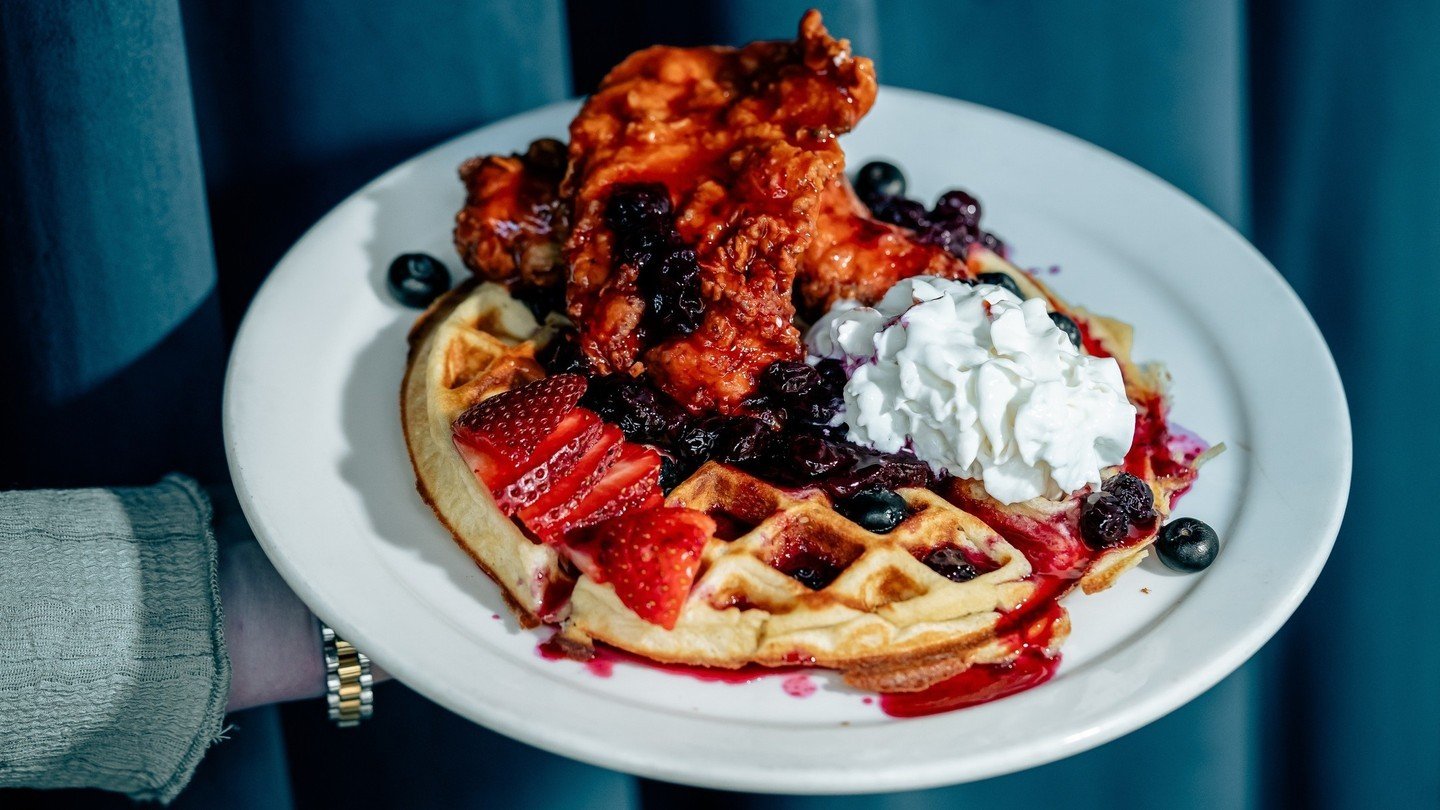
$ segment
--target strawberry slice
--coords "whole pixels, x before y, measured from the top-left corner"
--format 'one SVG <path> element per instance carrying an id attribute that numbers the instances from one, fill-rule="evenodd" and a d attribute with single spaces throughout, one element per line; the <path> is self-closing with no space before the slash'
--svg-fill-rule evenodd
<path id="1" fill-rule="evenodd" d="M 568 558 L 581 573 L 598 583 L 602 583 L 608 581 L 598 561 L 600 544 L 590 535 L 600 527 L 593 527 L 569 534 L 557 547 L 557 550 Z"/>
<path id="2" fill-rule="evenodd" d="M 554 528 L 604 477 L 619 458 L 623 449 L 623 434 L 617 426 L 606 424 L 597 439 L 579 459 L 569 474 L 558 480 L 552 478 L 550 487 L 535 501 L 519 511 L 519 517 L 532 532 L 545 539 L 553 541 L 561 535 Z"/>
<path id="3" fill-rule="evenodd" d="M 598 525 L 593 531 L 591 542 L 598 544 L 598 565 L 622 602 L 643 619 L 668 630 L 673 629 L 696 577 L 704 544 L 716 529 L 714 520 L 702 512 L 678 507 L 660 507 L 649 511 L 631 513 Z"/>
<path id="4" fill-rule="evenodd" d="M 574 374 L 563 374 L 544 378 L 485 399 L 464 411 L 452 424 L 452 437 L 460 454 L 493 492 L 512 482 L 531 468 L 525 464 L 576 406 L 586 387 L 585 377 Z"/>
<path id="5" fill-rule="evenodd" d="M 618 458 L 601 479 L 568 510 L 555 516 L 547 526 L 546 533 L 551 536 L 563 535 L 638 510 L 653 508 L 663 503 L 663 495 L 659 487 L 660 456 L 653 450 L 641 445 L 625 443 Z"/>
<path id="6" fill-rule="evenodd" d="M 512 482 L 492 492 L 501 511 L 507 516 L 537 501 L 548 492 L 555 483 L 566 478 L 575 470 L 582 458 L 601 440 L 606 425 L 596 413 L 583 408 L 574 408 L 521 465 L 521 474 Z"/>

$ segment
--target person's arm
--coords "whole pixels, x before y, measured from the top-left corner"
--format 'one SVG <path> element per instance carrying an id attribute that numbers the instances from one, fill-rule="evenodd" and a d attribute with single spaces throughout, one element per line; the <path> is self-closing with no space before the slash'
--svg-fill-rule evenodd
<path id="1" fill-rule="evenodd" d="M 226 711 L 320 695 L 324 685 L 323 657 L 315 618 L 286 585 L 261 551 L 227 488 L 212 491 L 216 508 L 191 479 L 171 475 L 155 486 L 140 488 L 0 492 L 0 787 L 96 787 L 122 792 L 138 799 L 171 800 L 187 782 L 208 745 L 219 736 Z"/>
<path id="2" fill-rule="evenodd" d="M 155 486 L 129 489 L 38 490 L 0 493 L 0 786 L 105 788 L 139 799 L 171 800 L 183 788 L 206 749 L 220 734 L 231 681 L 231 668 L 225 652 L 215 543 L 208 500 L 191 479 L 171 475 Z"/>
<path id="3" fill-rule="evenodd" d="M 325 670 L 319 634 L 313 615 L 284 582 L 256 542 L 230 490 L 212 489 L 210 493 L 214 507 L 214 529 L 219 549 L 220 594 L 224 608 L 224 637 L 233 673 L 226 711 L 236 711 L 259 705 L 319 696 L 324 692 Z"/>

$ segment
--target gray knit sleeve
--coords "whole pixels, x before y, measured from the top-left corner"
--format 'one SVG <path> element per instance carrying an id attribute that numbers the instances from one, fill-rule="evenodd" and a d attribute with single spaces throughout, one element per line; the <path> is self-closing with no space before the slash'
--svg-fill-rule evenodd
<path id="1" fill-rule="evenodd" d="M 171 475 L 155 486 L 131 489 L 43 490 L 0 493 L 0 786 L 97 787 L 122 792 L 136 799 L 171 800 L 184 787 L 207 747 L 220 733 L 230 682 L 217 584 L 217 552 L 208 499 L 191 479 Z"/>

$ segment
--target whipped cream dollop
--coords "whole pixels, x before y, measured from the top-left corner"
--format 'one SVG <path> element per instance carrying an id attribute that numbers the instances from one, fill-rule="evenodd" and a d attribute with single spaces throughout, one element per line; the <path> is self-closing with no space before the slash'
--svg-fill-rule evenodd
<path id="1" fill-rule="evenodd" d="M 835 419 L 848 425 L 850 440 L 886 453 L 908 448 L 932 467 L 958 477 L 980 479 L 990 496 L 1005 504 L 1043 496 L 1055 498 L 1101 482 L 1101 469 L 1121 462 L 1132 444 L 1137 411 L 1126 398 L 1120 367 L 1114 359 L 1085 356 L 1051 320 L 1043 299 L 1023 300 L 999 286 L 920 276 L 901 280 L 872 308 L 849 301 L 837 302 L 809 331 L 805 340 L 814 356 L 841 360 L 848 374 L 843 407 Z"/>

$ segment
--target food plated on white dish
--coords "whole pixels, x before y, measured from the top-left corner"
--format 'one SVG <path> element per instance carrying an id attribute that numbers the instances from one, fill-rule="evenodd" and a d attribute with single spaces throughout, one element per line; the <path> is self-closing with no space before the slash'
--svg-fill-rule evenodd
<path id="1" fill-rule="evenodd" d="M 1212 215 L 1162 183 L 1092 146 L 993 111 L 874 84 L 865 62 L 808 17 L 798 40 L 732 49 L 650 49 L 624 62 L 586 106 L 557 105 L 477 131 L 396 168 L 324 217 L 271 274 L 241 329 L 227 385 L 226 432 L 236 483 L 255 531 L 287 580 L 326 621 L 406 683 L 480 723 L 550 750 L 657 778 L 736 789 L 806 792 L 891 790 L 982 778 L 1065 756 L 1111 739 L 1180 705 L 1235 668 L 1283 623 L 1313 582 L 1337 528 L 1349 474 L 1349 428 L 1332 361 L 1303 308 L 1263 259 Z M 795 90 L 839 105 L 797 104 L 794 132 L 757 110 Z M 1217 458 L 1171 418 L 1230 448 Z M 671 95 L 663 110 L 643 111 L 647 92 Z M 1163 359 L 1175 379 L 1135 360 Z"/>

